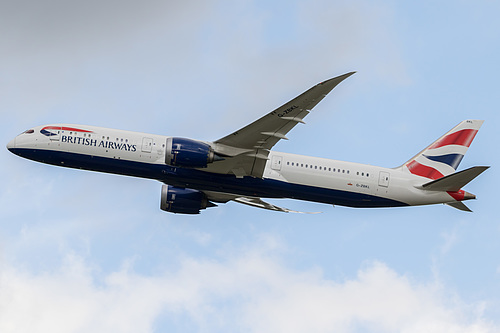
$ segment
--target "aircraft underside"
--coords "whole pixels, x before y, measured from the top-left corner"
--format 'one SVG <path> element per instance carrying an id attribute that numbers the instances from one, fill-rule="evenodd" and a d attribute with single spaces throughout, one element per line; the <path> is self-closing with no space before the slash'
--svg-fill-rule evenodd
<path id="1" fill-rule="evenodd" d="M 173 186 L 198 190 L 218 192 L 250 197 L 275 198 L 288 198 L 344 206 L 360 208 L 391 207 L 409 206 L 408 204 L 390 199 L 366 194 L 334 189 L 295 184 L 272 179 L 249 177 L 238 178 L 233 175 L 214 174 L 194 169 L 171 167 L 172 166 L 108 158 L 59 151 L 23 149 L 19 148 L 13 151 L 18 155 L 26 158 L 53 165 L 143 178 L 154 179 Z"/>

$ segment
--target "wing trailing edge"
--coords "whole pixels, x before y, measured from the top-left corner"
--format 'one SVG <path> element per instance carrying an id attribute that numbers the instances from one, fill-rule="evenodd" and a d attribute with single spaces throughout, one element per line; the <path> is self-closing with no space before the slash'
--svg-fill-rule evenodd
<path id="1" fill-rule="evenodd" d="M 282 207 L 277 206 L 264 201 L 259 198 L 247 197 L 238 197 L 233 199 L 233 201 L 254 207 L 270 210 L 275 211 L 285 212 L 287 213 L 292 212 L 290 213 L 312 214 L 317 214 L 321 212 L 303 212 L 297 211 Z"/>
<path id="2" fill-rule="evenodd" d="M 289 213 L 316 214 L 321 212 L 303 212 L 297 211 L 282 207 L 274 205 L 264 201 L 260 198 L 256 197 L 251 197 L 241 196 L 234 194 L 221 192 L 207 191 L 203 191 L 209 200 L 220 203 L 227 203 L 228 201 L 232 201 L 254 207 L 269 210 Z"/>

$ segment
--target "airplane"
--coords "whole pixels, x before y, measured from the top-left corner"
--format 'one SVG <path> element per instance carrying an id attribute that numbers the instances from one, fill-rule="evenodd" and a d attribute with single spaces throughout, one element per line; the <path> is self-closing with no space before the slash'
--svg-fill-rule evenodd
<path id="1" fill-rule="evenodd" d="M 490 167 L 478 166 L 455 172 L 484 120 L 464 120 L 402 165 L 394 168 L 388 168 L 273 151 L 273 146 L 281 140 L 287 140 L 286 134 L 301 122 L 321 100 L 341 82 L 356 72 L 351 72 L 320 83 L 252 123 L 230 134 L 212 142 L 202 141 L 187 138 L 158 135 L 83 125 L 55 124 L 34 127 L 20 134 L 7 144 L 8 150 L 24 158 L 53 165 L 157 180 L 162 183 L 160 207 L 163 211 L 182 214 L 198 214 L 204 209 L 232 201 L 251 206 L 281 212 L 299 212 L 266 202 L 261 198 L 287 198 L 334 205 L 363 208 L 414 206 L 436 204 L 445 204 L 463 211 L 471 211 L 463 202 L 477 197 L 461 188 Z"/>

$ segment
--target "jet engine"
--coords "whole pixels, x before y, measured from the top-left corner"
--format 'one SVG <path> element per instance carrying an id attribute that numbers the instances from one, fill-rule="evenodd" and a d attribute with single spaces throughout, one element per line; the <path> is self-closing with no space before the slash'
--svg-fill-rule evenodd
<path id="1" fill-rule="evenodd" d="M 199 214 L 200 210 L 216 206 L 216 205 L 209 201 L 207 197 L 204 193 L 197 190 L 184 188 L 175 187 L 170 185 L 162 185 L 161 202 L 160 206 L 161 210 L 174 213 L 187 214 Z"/>
<path id="2" fill-rule="evenodd" d="M 173 137 L 167 139 L 166 154 L 165 163 L 172 166 L 191 168 L 203 168 L 207 167 L 207 164 L 222 159 L 215 154 L 214 151 L 210 145 L 206 143 L 190 139 Z"/>

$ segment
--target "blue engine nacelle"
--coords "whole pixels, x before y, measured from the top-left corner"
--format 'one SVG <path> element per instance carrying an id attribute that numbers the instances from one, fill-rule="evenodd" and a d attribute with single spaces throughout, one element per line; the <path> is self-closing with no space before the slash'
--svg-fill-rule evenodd
<path id="1" fill-rule="evenodd" d="M 192 168 L 203 168 L 207 167 L 207 164 L 213 162 L 217 159 L 213 149 L 209 144 L 191 139 L 173 137 L 167 139 L 166 154 L 165 164 L 173 166 Z"/>
<path id="2" fill-rule="evenodd" d="M 200 210 L 216 206 L 216 205 L 209 201 L 204 193 L 197 190 L 176 187 L 169 185 L 162 185 L 161 202 L 160 206 L 161 210 L 174 213 L 187 214 L 199 214 Z"/>

